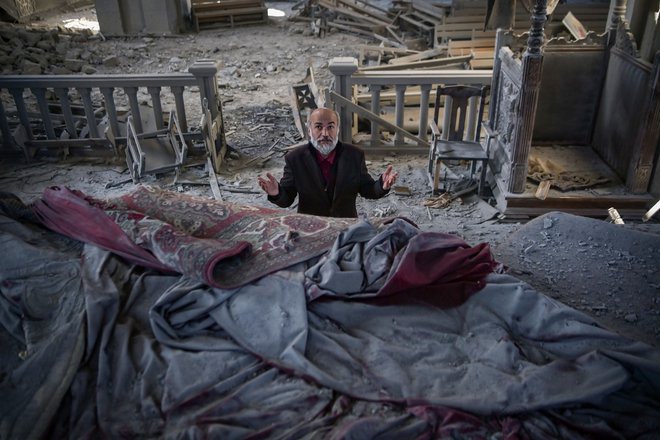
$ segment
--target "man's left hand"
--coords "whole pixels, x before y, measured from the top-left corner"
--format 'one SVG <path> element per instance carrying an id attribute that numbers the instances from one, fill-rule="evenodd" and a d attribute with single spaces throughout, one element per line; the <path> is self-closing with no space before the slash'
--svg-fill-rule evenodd
<path id="1" fill-rule="evenodd" d="M 385 172 L 381 175 L 382 181 L 383 189 L 388 190 L 394 185 L 397 179 L 398 175 L 398 173 L 394 171 L 392 165 L 388 165 L 388 166 Z"/>

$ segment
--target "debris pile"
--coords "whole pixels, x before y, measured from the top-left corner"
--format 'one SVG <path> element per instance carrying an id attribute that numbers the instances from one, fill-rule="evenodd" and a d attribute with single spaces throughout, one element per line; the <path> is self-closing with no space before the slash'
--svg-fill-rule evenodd
<path id="1" fill-rule="evenodd" d="M 3 74 L 16 74 L 35 75 L 47 73 L 57 74 L 85 73 L 89 74 L 97 72 L 94 66 L 100 64 L 105 61 L 89 50 L 79 48 L 80 43 L 83 43 L 94 37 L 90 30 L 72 30 L 62 27 L 51 29 L 35 27 L 29 27 L 0 22 L 0 69 Z"/>
<path id="2" fill-rule="evenodd" d="M 436 0 L 393 0 L 387 9 L 362 0 L 305 0 L 296 20 L 309 22 L 316 36 L 322 37 L 328 32 L 340 31 L 353 33 L 379 42 L 379 46 L 363 47 L 360 61 L 366 66 L 376 66 L 392 64 L 399 64 L 398 68 L 438 68 L 438 65 L 426 65 L 400 66 L 405 63 L 397 58 L 406 58 L 406 62 L 434 59 L 466 57 L 466 69 L 492 69 L 493 65 L 496 28 L 512 29 L 517 35 L 529 31 L 530 13 L 522 4 L 518 4 L 513 14 L 499 16 L 496 11 L 487 18 L 488 6 L 486 1 Z M 596 32 L 603 32 L 606 26 L 609 7 L 607 3 L 557 5 L 545 26 L 547 37 L 575 37 L 562 18 L 580 16 L 586 29 Z"/>
<path id="3" fill-rule="evenodd" d="M 297 16 L 293 20 L 309 22 L 314 34 L 322 38 L 329 32 L 347 32 L 378 41 L 381 46 L 361 47 L 362 57 L 376 54 L 379 64 L 401 56 L 411 55 L 435 46 L 435 26 L 439 23 L 438 19 L 446 14 L 445 6 L 452 6 L 450 1 L 445 5 L 413 3 L 408 1 L 394 1 L 389 9 L 379 6 L 374 2 L 367 2 L 359 0 L 340 0 L 332 2 L 328 0 L 307 0 Z"/>

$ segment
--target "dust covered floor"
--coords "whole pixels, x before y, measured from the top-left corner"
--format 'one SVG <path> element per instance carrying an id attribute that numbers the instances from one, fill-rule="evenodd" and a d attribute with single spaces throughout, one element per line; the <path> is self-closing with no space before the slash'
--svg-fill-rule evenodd
<path id="1" fill-rule="evenodd" d="M 549 208 L 579 215 L 598 217 L 606 213 L 608 208 L 614 207 L 623 215 L 639 218 L 654 201 L 649 194 L 634 194 L 629 191 L 617 173 L 606 164 L 591 146 L 569 146 L 547 145 L 545 146 L 532 146 L 530 152 L 528 177 L 524 192 L 520 194 L 507 193 L 498 195 L 498 207 L 508 215 L 519 215 L 536 216 L 548 212 Z M 541 191 L 541 184 L 544 180 L 549 184 L 546 192 Z"/>
<path id="2" fill-rule="evenodd" d="M 618 225 L 598 220 L 560 212 L 551 212 L 529 222 L 513 233 L 495 249 L 499 260 L 508 266 L 511 273 L 533 285 L 550 296 L 592 316 L 603 325 L 625 335 L 660 347 L 660 238 L 658 224 L 638 225 Z"/>

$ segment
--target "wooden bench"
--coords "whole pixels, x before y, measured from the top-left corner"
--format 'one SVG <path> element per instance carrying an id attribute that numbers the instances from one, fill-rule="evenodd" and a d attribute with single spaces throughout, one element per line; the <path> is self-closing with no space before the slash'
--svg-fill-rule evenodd
<path id="1" fill-rule="evenodd" d="M 434 47 L 448 46 L 448 56 L 458 56 L 473 55 L 469 65 L 474 69 L 491 69 L 493 65 L 495 40 L 495 30 L 484 30 L 485 23 L 486 1 L 468 1 L 460 2 L 456 1 L 450 12 L 440 23 L 436 25 Z M 577 17 L 587 30 L 601 33 L 606 30 L 609 6 L 605 4 L 576 4 L 570 5 L 560 4 L 554 10 L 550 20 L 545 26 L 546 35 L 551 37 L 568 31 L 562 22 L 563 17 L 570 11 Z M 529 31 L 530 19 L 530 13 L 521 6 L 517 6 L 513 28 L 515 33 L 523 33 Z"/>
<path id="2" fill-rule="evenodd" d="M 196 30 L 199 31 L 200 27 L 225 26 L 233 27 L 238 24 L 246 24 L 263 23 L 268 20 L 267 9 L 263 1 L 255 0 L 222 0 L 218 1 L 200 0 L 193 0 L 192 4 L 193 18 Z"/>

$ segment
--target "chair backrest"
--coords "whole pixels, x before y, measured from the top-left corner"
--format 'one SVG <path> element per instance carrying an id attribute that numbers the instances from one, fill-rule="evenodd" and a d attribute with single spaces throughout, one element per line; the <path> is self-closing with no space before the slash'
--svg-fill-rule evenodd
<path id="1" fill-rule="evenodd" d="M 444 95 L 444 116 L 442 126 L 441 140 L 453 141 L 474 141 L 479 142 L 486 96 L 490 87 L 486 85 L 482 86 L 457 85 L 447 86 L 439 85 L 437 89 L 434 112 L 434 120 L 440 127 L 439 116 L 442 98 Z"/>

